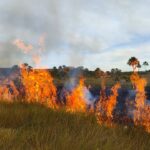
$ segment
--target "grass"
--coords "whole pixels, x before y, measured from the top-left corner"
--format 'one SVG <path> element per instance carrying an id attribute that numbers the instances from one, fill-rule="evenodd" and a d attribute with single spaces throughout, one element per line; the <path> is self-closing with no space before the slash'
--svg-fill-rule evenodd
<path id="1" fill-rule="evenodd" d="M 126 72 L 128 73 L 123 72 L 119 75 L 111 75 L 106 78 L 106 85 L 107 87 L 111 87 L 116 84 L 117 81 L 121 83 L 121 86 L 125 88 L 132 89 L 133 86 L 132 85 L 130 79 L 130 74 L 131 76 L 132 72 Z M 85 77 L 85 84 L 87 85 L 91 85 L 93 87 L 100 87 L 101 85 L 101 78 L 97 77 L 97 78 L 94 76 L 90 76 L 92 77 Z M 67 83 L 69 78 L 66 77 L 62 78 L 58 78 L 54 76 L 54 82 L 56 86 L 61 86 L 59 85 L 63 86 L 66 82 Z M 139 72 L 139 75 L 143 78 L 145 78 L 147 82 L 147 86 L 150 87 L 150 80 L 149 75 L 150 77 L 150 72 Z M 116 77 L 118 77 L 118 80 L 116 80 Z"/>
<path id="2" fill-rule="evenodd" d="M 96 121 L 95 116 L 91 114 L 90 115 L 79 113 L 74 114 L 66 113 L 64 110 L 56 111 L 49 109 L 37 104 L 30 104 L 16 103 L 8 104 L 10 103 L 1 102 L 0 105 L 0 149 L 13 150 L 122 150 L 149 150 L 150 146 L 150 135 L 143 130 L 138 128 L 130 127 L 126 128 L 122 126 L 118 126 L 114 128 L 108 128 L 103 126 L 99 126 Z"/>

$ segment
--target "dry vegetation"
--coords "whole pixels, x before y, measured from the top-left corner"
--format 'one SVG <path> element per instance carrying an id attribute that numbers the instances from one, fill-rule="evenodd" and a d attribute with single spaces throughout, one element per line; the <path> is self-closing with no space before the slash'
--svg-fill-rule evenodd
<path id="1" fill-rule="evenodd" d="M 103 126 L 99 126 L 96 121 L 95 116 L 90 114 L 74 113 L 76 114 L 67 113 L 63 110 L 55 111 L 44 107 L 38 104 L 12 103 L 1 102 L 0 105 L 0 149 L 24 150 L 53 150 L 57 149 L 66 150 L 74 149 L 103 150 L 121 150 L 119 149 L 128 150 L 148 150 L 150 146 L 150 135 L 140 128 L 129 127 L 123 126 L 118 126 L 115 128 L 108 128 Z"/>

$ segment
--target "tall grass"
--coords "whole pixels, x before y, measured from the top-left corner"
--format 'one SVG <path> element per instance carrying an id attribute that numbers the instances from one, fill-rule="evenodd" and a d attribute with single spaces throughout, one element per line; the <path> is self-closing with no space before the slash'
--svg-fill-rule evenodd
<path id="1" fill-rule="evenodd" d="M 79 150 L 140 150 L 150 150 L 150 135 L 141 129 L 136 128 L 132 127 L 128 128 L 122 126 L 118 126 L 114 128 L 108 128 L 103 126 L 99 126 L 96 121 L 95 116 L 91 114 L 88 115 L 80 113 L 73 114 L 67 113 L 63 110 L 56 111 L 49 109 L 37 104 L 13 103 L 12 104 L 1 102 L 0 105 L 0 150 L 6 149 L 10 150 Z"/>

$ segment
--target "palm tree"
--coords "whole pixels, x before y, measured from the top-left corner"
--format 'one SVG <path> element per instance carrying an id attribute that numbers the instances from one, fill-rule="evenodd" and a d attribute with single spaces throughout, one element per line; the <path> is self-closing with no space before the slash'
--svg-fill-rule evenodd
<path id="1" fill-rule="evenodd" d="M 145 70 L 146 72 L 146 67 L 149 65 L 147 61 L 144 61 L 143 64 L 144 67 L 145 65 Z"/>
<path id="2" fill-rule="evenodd" d="M 131 66 L 132 66 L 133 70 L 133 72 L 137 72 L 136 71 L 137 68 L 141 68 L 141 66 L 139 60 L 135 57 L 131 57 L 128 61 L 127 64 Z"/>

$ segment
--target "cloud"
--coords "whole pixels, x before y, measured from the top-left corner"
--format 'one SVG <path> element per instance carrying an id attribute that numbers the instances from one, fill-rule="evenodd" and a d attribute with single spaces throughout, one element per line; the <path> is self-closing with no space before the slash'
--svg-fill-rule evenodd
<path id="1" fill-rule="evenodd" d="M 127 65 L 127 62 L 130 57 L 133 56 L 137 57 L 141 63 L 141 64 L 145 61 L 149 62 L 150 64 L 149 58 L 150 56 L 149 51 L 150 47 L 150 43 L 149 42 L 145 42 L 147 43 L 138 44 L 121 48 L 119 47 L 113 49 L 109 51 L 106 51 L 102 53 L 98 54 L 88 55 L 85 60 L 86 60 L 84 65 L 87 66 L 89 66 L 92 70 L 94 65 L 95 69 L 96 67 L 100 67 L 103 70 L 111 70 L 111 68 L 119 68 L 123 70 L 132 70 L 130 66 Z"/>
<path id="2" fill-rule="evenodd" d="M 61 65 L 65 64 L 72 65 L 85 65 L 92 68 L 102 65 L 108 69 L 115 66 L 119 63 L 120 64 L 122 57 L 122 66 L 126 58 L 126 53 L 131 54 L 136 54 L 136 50 L 132 49 L 139 41 L 141 45 L 135 46 L 135 49 L 148 49 L 145 46 L 144 39 L 149 44 L 150 38 L 150 8 L 149 10 L 150 1 L 148 0 L 143 1 L 139 0 L 128 0 L 124 1 L 118 0 L 109 0 L 105 1 L 101 0 L 92 0 L 94 1 L 86 0 L 64 0 L 60 1 L 52 0 L 32 0 L 28 1 L 22 0 L 0 0 L 0 41 L 4 44 L 0 49 L 0 56 L 7 56 L 11 59 L 6 60 L 5 58 L 1 57 L 2 61 L 0 62 L 0 66 L 14 64 L 18 62 L 18 55 L 20 60 L 29 62 L 33 64 L 30 57 L 18 51 L 11 43 L 16 39 L 20 39 L 27 44 L 23 45 L 26 50 L 30 44 L 38 48 L 40 44 L 42 48 L 46 50 L 42 52 L 42 59 L 52 65 Z M 149 57 L 140 51 L 139 56 L 143 59 Z M 107 59 L 107 63 L 100 63 L 103 58 Z M 52 62 L 48 62 L 48 60 L 44 60 L 44 58 L 48 58 Z M 59 64 L 57 57 L 61 60 Z M 119 66 L 122 68 L 127 69 L 129 68 Z M 87 63 L 90 61 L 92 58 L 92 63 Z"/>

